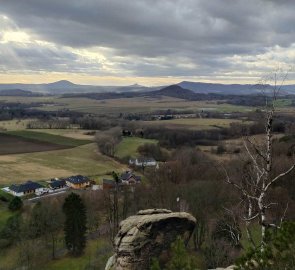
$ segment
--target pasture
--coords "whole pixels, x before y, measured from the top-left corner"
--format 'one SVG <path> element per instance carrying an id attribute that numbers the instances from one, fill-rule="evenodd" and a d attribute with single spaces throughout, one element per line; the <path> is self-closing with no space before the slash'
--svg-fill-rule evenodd
<path id="1" fill-rule="evenodd" d="M 127 138 L 123 138 L 123 140 L 117 146 L 115 150 L 115 156 L 119 158 L 122 158 L 128 156 L 132 157 L 136 157 L 140 155 L 139 154 L 137 151 L 138 147 L 146 143 L 157 143 L 157 141 L 156 140 L 146 139 L 135 137 L 125 137 Z"/>
<path id="2" fill-rule="evenodd" d="M 183 119 L 162 120 L 154 121 L 149 121 L 141 122 L 145 125 L 161 127 L 170 128 L 177 128 L 195 130 L 205 130 L 212 129 L 230 127 L 228 126 L 232 123 L 243 123 L 243 121 L 242 120 L 232 119 L 227 119 L 207 118 L 187 118 Z"/>
<path id="3" fill-rule="evenodd" d="M 67 149 L 40 152 L 9 155 L 4 155 L 0 156 L 0 184 L 20 183 L 29 179 L 38 180 L 50 179 L 56 177 L 66 177 L 72 175 L 81 174 L 91 176 L 95 176 L 95 179 L 100 179 L 105 175 L 113 171 L 122 171 L 127 168 L 123 165 L 108 157 L 102 155 L 98 152 L 95 144 L 91 143 L 73 148 Z"/>

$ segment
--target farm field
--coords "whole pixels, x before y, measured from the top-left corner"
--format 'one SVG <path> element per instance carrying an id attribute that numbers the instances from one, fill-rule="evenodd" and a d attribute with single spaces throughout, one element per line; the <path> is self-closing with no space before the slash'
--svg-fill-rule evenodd
<path id="1" fill-rule="evenodd" d="M 17 130 L 15 131 L 9 131 L 4 133 L 0 133 L 0 155 L 15 154 L 47 151 L 67 148 L 74 147 L 93 142 L 90 140 L 80 140 L 72 138 L 40 132 L 36 132 L 24 130 Z"/>
<path id="2" fill-rule="evenodd" d="M 66 148 L 64 146 L 47 142 L 38 141 L 11 135 L 10 134 L 0 133 L 0 155 L 15 154 L 34 152 L 47 151 L 48 151 Z"/>
<path id="3" fill-rule="evenodd" d="M 125 137 L 116 148 L 115 151 L 115 156 L 119 158 L 122 158 L 127 156 L 136 157 L 139 155 L 137 151 L 137 148 L 141 145 L 145 144 L 146 143 L 155 143 L 156 145 L 157 141 L 156 140 L 146 139 L 135 137 Z"/>
<path id="4" fill-rule="evenodd" d="M 11 131 L 4 133 L 6 134 L 32 140 L 37 141 L 45 142 L 68 147 L 74 147 L 89 143 L 92 141 L 88 140 L 84 140 L 76 139 L 59 135 L 52 134 L 44 132 L 33 131 L 25 130 L 19 130 L 17 131 Z"/>
<path id="5" fill-rule="evenodd" d="M 119 172 L 124 170 L 126 167 L 110 158 L 104 156 L 97 152 L 96 144 L 92 143 L 73 148 L 60 150 L 31 153 L 8 155 L 4 155 L 0 156 L 0 185 L 3 184 L 18 183 L 23 182 L 29 179 L 33 180 L 50 179 L 56 177 L 66 177 L 71 175 L 80 174 L 91 176 L 96 176 L 96 179 L 104 176 L 114 170 Z"/>
<path id="6" fill-rule="evenodd" d="M 162 97 L 154 98 L 148 97 L 126 98 L 117 99 L 97 100 L 85 98 L 61 98 L 57 96 L 52 96 L 48 97 L 0 97 L 0 101 L 13 102 L 18 102 L 28 104 L 34 102 L 52 102 L 52 104 L 44 104 L 40 107 L 36 107 L 34 108 L 46 111 L 54 111 L 63 109 L 67 109 L 87 113 L 101 114 L 102 113 L 127 113 L 150 112 L 158 110 L 173 109 L 181 111 L 182 110 L 191 110 L 200 111 L 204 110 L 225 112 L 246 111 L 251 111 L 253 108 L 245 106 L 238 106 L 225 103 L 219 103 L 216 101 L 188 101 L 181 99 L 169 97 Z"/>
<path id="7" fill-rule="evenodd" d="M 56 135 L 64 136 L 64 137 L 76 139 L 80 140 L 84 140 L 93 141 L 94 139 L 94 135 L 88 135 L 85 133 L 92 132 L 92 130 L 88 130 L 72 128 L 73 129 L 30 129 L 30 131 L 35 132 L 39 132 L 51 134 Z"/>
<path id="8" fill-rule="evenodd" d="M 155 126 L 159 126 L 169 128 L 182 128 L 194 130 L 205 130 L 218 128 L 223 127 L 227 127 L 232 123 L 240 123 L 244 122 L 242 120 L 232 119 L 226 119 L 204 118 L 187 118 L 185 119 L 178 119 L 166 120 L 152 121 L 148 121 L 142 122 L 143 124 Z"/>
<path id="9" fill-rule="evenodd" d="M 12 130 L 22 130 L 26 129 L 27 124 L 34 119 L 29 119 L 23 120 L 24 119 L 20 120 L 14 120 L 0 121 L 0 129 L 11 131 Z"/>

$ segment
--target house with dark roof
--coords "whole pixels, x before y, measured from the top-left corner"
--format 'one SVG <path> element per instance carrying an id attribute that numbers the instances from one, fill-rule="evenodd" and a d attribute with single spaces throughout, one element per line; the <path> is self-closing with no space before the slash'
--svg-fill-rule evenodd
<path id="1" fill-rule="evenodd" d="M 87 187 L 90 186 L 91 183 L 89 178 L 85 176 L 79 175 L 75 175 L 77 176 L 72 176 L 68 178 L 65 179 L 67 186 L 68 186 L 74 189 L 82 189 Z"/>
<path id="2" fill-rule="evenodd" d="M 12 184 L 9 188 L 10 193 L 14 195 L 15 196 L 21 196 L 38 193 L 38 192 L 42 192 L 42 191 L 44 187 L 38 183 L 36 182 L 31 181 L 27 181 L 27 182 L 17 185 Z"/>
<path id="3" fill-rule="evenodd" d="M 119 178 L 119 182 L 118 183 L 119 187 L 126 185 L 133 185 L 137 184 L 141 182 L 141 177 L 136 175 L 132 172 L 131 171 L 127 171 L 123 173 L 122 173 Z M 110 190 L 115 188 L 116 184 L 115 180 L 111 179 L 103 179 L 103 190 Z"/>
<path id="4" fill-rule="evenodd" d="M 64 188 L 67 186 L 66 181 L 63 179 L 52 179 L 49 183 L 48 185 L 50 189 L 55 190 L 59 189 Z"/>
<path id="5" fill-rule="evenodd" d="M 136 184 L 140 182 L 141 181 L 141 177 L 140 176 L 136 176 L 132 171 L 127 171 L 123 173 L 122 173 L 120 177 L 119 178 L 120 182 L 123 184 Z"/>

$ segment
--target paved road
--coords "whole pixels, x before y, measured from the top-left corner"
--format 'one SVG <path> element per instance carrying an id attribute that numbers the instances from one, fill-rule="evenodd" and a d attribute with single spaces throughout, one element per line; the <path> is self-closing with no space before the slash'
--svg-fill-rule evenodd
<path id="1" fill-rule="evenodd" d="M 52 193 L 51 193 L 44 195 L 43 195 L 29 199 L 27 200 L 30 201 L 36 201 L 41 200 L 45 198 L 54 196 L 63 194 L 67 192 L 69 190 L 62 190 L 64 191 L 60 191 Z"/>

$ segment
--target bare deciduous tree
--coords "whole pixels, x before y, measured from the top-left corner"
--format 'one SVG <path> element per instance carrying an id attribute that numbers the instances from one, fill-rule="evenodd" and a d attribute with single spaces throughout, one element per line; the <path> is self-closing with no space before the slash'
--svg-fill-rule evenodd
<path id="1" fill-rule="evenodd" d="M 265 248 L 266 230 L 271 227 L 278 228 L 282 225 L 269 222 L 267 218 L 276 202 L 271 202 L 269 198 L 271 188 L 280 180 L 293 171 L 295 167 L 295 163 L 293 160 L 292 165 L 277 174 L 274 174 L 273 167 L 273 125 L 276 108 L 276 104 L 278 96 L 287 75 L 280 77 L 276 73 L 271 77 L 274 83 L 273 87 L 267 84 L 259 84 L 260 87 L 263 86 L 263 91 L 266 97 L 265 116 L 265 136 L 263 142 L 258 142 L 253 138 L 245 137 L 243 141 L 245 150 L 249 160 L 247 167 L 247 171 L 245 176 L 238 179 L 232 179 L 225 169 L 226 181 L 237 189 L 240 194 L 241 203 L 244 207 L 243 219 L 245 222 L 247 234 L 249 241 L 255 246 L 249 227 L 254 220 L 258 220 L 261 227 L 261 238 L 260 247 L 262 252 Z M 287 208 L 286 209 L 281 216 L 280 223 L 283 221 Z"/>

